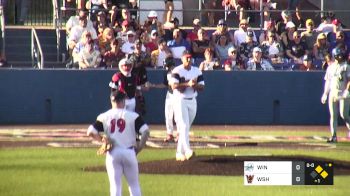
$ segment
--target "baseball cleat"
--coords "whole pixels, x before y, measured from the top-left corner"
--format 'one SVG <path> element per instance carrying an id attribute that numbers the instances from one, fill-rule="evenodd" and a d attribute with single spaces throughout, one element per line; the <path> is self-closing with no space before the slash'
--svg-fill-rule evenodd
<path id="1" fill-rule="evenodd" d="M 337 137 L 332 137 L 328 139 L 327 138 L 327 143 L 337 143 Z"/>
<path id="2" fill-rule="evenodd" d="M 189 160 L 195 156 L 195 153 L 192 151 L 187 152 L 185 154 L 186 160 Z"/>
<path id="3" fill-rule="evenodd" d="M 174 137 L 173 135 L 169 134 L 168 134 L 166 138 L 165 137 L 164 142 L 175 142 Z"/>
<path id="4" fill-rule="evenodd" d="M 176 154 L 176 161 L 182 161 L 182 162 L 186 160 L 186 156 L 182 154 Z"/>

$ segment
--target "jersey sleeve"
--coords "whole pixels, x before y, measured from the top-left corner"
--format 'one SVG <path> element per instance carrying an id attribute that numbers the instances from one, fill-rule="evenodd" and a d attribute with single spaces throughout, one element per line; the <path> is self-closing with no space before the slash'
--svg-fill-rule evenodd
<path id="1" fill-rule="evenodd" d="M 88 136 L 90 133 L 97 134 L 100 132 L 104 132 L 104 126 L 103 124 L 104 120 L 104 116 L 105 115 L 101 114 L 97 117 L 97 119 L 94 123 L 89 126 L 87 133 Z"/>
<path id="2" fill-rule="evenodd" d="M 171 76 L 172 76 L 169 82 L 171 84 L 180 83 L 180 77 L 179 73 L 173 71 Z"/>
<path id="3" fill-rule="evenodd" d="M 138 116 L 135 120 L 135 129 L 136 133 L 141 134 L 147 130 L 149 129 L 147 124 L 144 121 L 141 116 Z"/>

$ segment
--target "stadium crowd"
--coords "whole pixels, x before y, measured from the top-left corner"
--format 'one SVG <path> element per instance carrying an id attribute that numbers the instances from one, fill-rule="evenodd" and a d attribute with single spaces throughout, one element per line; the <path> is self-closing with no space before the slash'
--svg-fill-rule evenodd
<path id="1" fill-rule="evenodd" d="M 264 31 L 250 29 L 249 17 L 239 15 L 239 24 L 238 29 L 234 31 L 234 26 L 230 27 L 223 18 L 217 21 L 215 30 L 205 30 L 199 18 L 194 18 L 191 30 L 185 30 L 180 26 L 179 21 L 172 13 L 174 6 L 173 1 L 165 1 L 164 6 L 163 24 L 158 20 L 160 16 L 155 10 L 148 13 L 146 21 L 139 21 L 137 0 L 123 1 L 101 0 L 92 0 L 85 5 L 86 1 L 78 0 L 76 15 L 70 17 L 66 24 L 67 38 L 67 45 L 69 49 L 70 60 L 66 67 L 75 67 L 80 69 L 97 68 L 118 68 L 119 61 L 125 57 L 134 60 L 134 64 L 146 68 L 163 68 L 163 62 L 168 57 L 173 57 L 176 66 L 181 64 L 181 55 L 186 49 L 192 53 L 192 64 L 203 70 L 271 70 L 282 69 L 311 71 L 309 70 L 325 69 L 332 61 L 331 51 L 335 48 L 341 48 L 344 53 L 349 54 L 349 43 L 340 20 L 330 13 L 325 14 L 321 17 L 322 22 L 318 25 L 311 19 L 302 20 L 299 14 L 294 22 L 291 10 L 282 10 L 280 18 L 274 18 L 270 15 L 264 13 Z M 277 5 L 271 6 L 272 1 L 264 0 L 264 10 L 274 9 Z M 239 2 L 230 8 L 240 13 L 242 6 L 240 6 Z M 223 1 L 223 6 L 229 6 L 231 1 Z M 213 23 L 210 13 L 209 22 Z M 304 26 L 303 30 L 297 29 Z"/>

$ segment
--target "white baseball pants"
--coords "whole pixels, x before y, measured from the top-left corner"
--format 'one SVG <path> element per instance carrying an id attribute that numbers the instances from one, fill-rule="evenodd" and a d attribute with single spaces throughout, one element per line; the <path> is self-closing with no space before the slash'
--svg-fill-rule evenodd
<path id="1" fill-rule="evenodd" d="M 350 106 L 350 99 L 344 99 L 334 102 L 333 100 L 339 96 L 338 94 L 340 93 L 336 92 L 332 92 L 330 93 L 329 94 L 328 100 L 328 104 L 330 115 L 330 128 L 332 136 L 336 136 L 336 134 L 338 123 L 338 118 L 339 112 L 341 117 L 345 122 L 347 129 L 350 130 L 350 118 L 349 114 Z"/>
<path id="2" fill-rule="evenodd" d="M 167 134 L 172 135 L 174 130 L 174 122 L 173 124 L 174 112 L 173 95 L 171 93 L 167 92 L 165 103 L 165 121 Z"/>
<path id="3" fill-rule="evenodd" d="M 177 147 L 177 154 L 180 154 L 185 155 L 186 152 L 190 152 L 192 151 L 190 147 L 189 138 L 189 134 L 191 126 L 195 118 L 197 109 L 197 105 L 196 98 L 192 98 L 191 100 L 182 98 L 176 98 L 178 97 L 174 98 L 174 107 L 175 117 L 177 128 L 179 135 Z"/>
<path id="4" fill-rule="evenodd" d="M 128 149 L 115 147 L 111 151 L 107 153 L 106 158 L 106 167 L 109 179 L 110 185 L 110 196 L 122 196 L 122 178 L 123 173 L 128 183 L 129 187 L 129 191 L 131 196 L 141 196 L 141 191 L 139 183 L 139 176 L 138 164 L 136 156 L 134 149 Z"/>

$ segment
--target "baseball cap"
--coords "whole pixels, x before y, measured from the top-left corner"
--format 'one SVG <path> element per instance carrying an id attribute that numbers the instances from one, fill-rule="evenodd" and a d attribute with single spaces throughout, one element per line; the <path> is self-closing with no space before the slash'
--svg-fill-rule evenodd
<path id="1" fill-rule="evenodd" d="M 286 28 L 292 28 L 296 27 L 294 23 L 290 21 L 288 23 L 287 21 Z"/>
<path id="2" fill-rule="evenodd" d="M 311 55 L 306 54 L 306 55 L 303 56 L 303 61 L 311 61 L 312 59 Z"/>
<path id="3" fill-rule="evenodd" d="M 155 29 L 151 31 L 151 36 L 155 35 L 153 34 L 158 34 L 157 29 L 156 31 Z"/>
<path id="4" fill-rule="evenodd" d="M 306 25 L 310 26 L 313 25 L 314 25 L 314 21 L 311 19 L 307 19 L 306 21 Z"/>
<path id="5" fill-rule="evenodd" d="M 119 102 L 125 99 L 126 98 L 126 94 L 122 91 L 118 90 L 115 90 L 111 91 L 110 97 L 112 101 Z"/>
<path id="6" fill-rule="evenodd" d="M 226 24 L 224 19 L 221 19 L 219 20 L 217 25 L 219 26 L 220 25 L 228 25 Z"/>
<path id="7" fill-rule="evenodd" d="M 253 31 L 247 31 L 247 36 L 249 37 L 253 37 L 254 35 Z"/>
<path id="8" fill-rule="evenodd" d="M 158 17 L 157 12 L 153 10 L 149 12 L 148 17 L 151 18 Z"/>
<path id="9" fill-rule="evenodd" d="M 135 33 L 131 30 L 130 29 L 127 33 L 127 35 L 135 35 Z"/>
<path id="10" fill-rule="evenodd" d="M 183 53 L 183 57 L 192 57 L 192 54 L 187 50 L 186 49 Z"/>
<path id="11" fill-rule="evenodd" d="M 337 25 L 341 24 L 341 21 L 338 19 L 334 19 L 332 22 L 332 24 L 337 26 Z"/>
<path id="12" fill-rule="evenodd" d="M 260 52 L 261 54 L 262 50 L 258 47 L 255 47 L 253 50 L 253 52 Z"/>
<path id="13" fill-rule="evenodd" d="M 197 18 L 196 17 L 193 21 L 193 25 L 200 25 L 200 20 Z"/>

